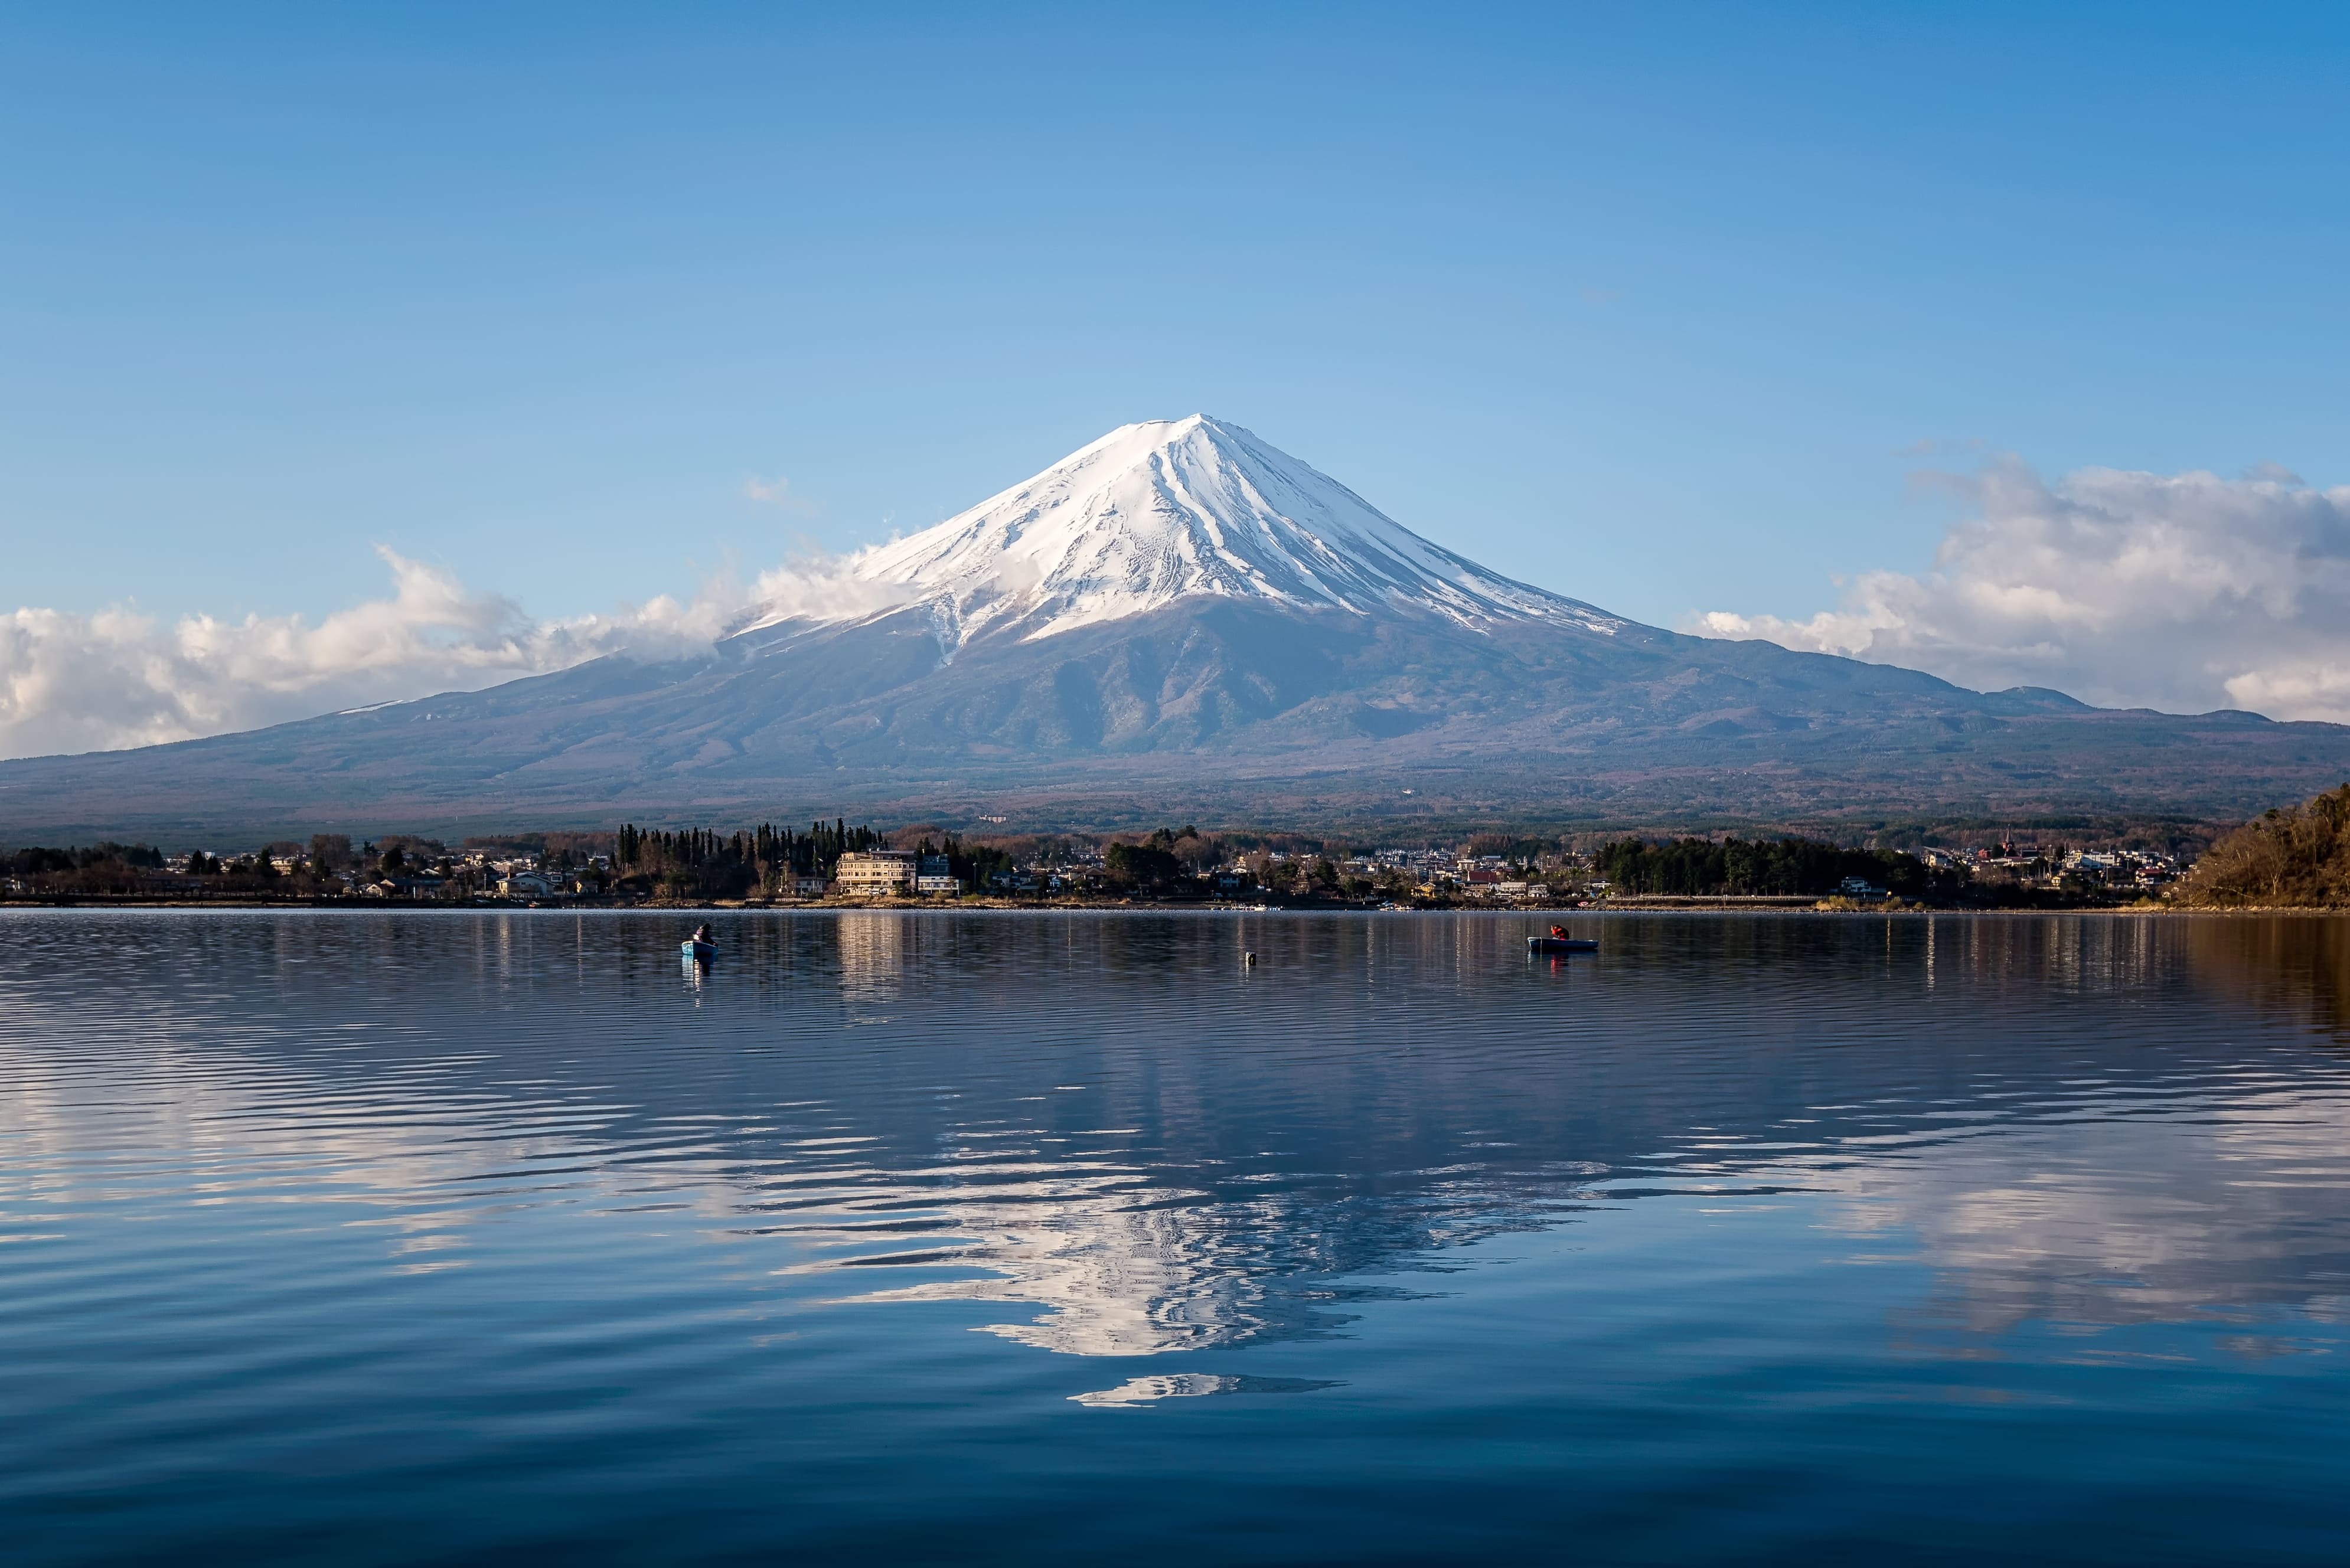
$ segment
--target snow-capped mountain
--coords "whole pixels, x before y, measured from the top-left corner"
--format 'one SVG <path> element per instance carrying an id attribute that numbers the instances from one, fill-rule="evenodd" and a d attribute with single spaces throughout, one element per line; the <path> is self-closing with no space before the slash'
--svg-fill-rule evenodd
<path id="1" fill-rule="evenodd" d="M 1606 632 L 1624 624 L 1593 607 L 1502 576 L 1409 531 L 1340 483 L 1241 428 L 1197 413 L 1185 419 L 1125 425 L 966 512 L 911 536 L 861 552 L 846 563 L 848 575 L 873 593 L 844 595 L 837 613 L 768 610 L 740 629 L 753 631 L 790 619 L 857 619 L 871 615 L 873 603 L 926 607 L 950 651 L 985 633 L 1008 632 L 1027 640 L 1151 613 L 1184 599 L 1210 597 L 1368 614 L 1418 609 L 1473 628 L 1503 621 L 1562 620 Z"/>
<path id="2" fill-rule="evenodd" d="M 858 814 L 970 826 L 1149 826 L 1175 821 L 1435 833 L 1478 822 L 1674 826 L 1696 819 L 1814 824 L 1907 817 L 2157 810 L 2226 817 L 2314 793 L 2350 774 L 2350 729 L 2222 713 L 2192 718 L 2092 710 L 2053 691 L 1970 692 L 1916 671 L 1649 628 L 1496 575 L 1401 526 L 1347 488 L 1236 427 L 1199 417 L 1125 427 L 945 524 L 771 587 L 774 601 L 716 645 L 661 658 L 614 655 L 544 676 L 172 746 L 0 763 L 0 840 L 71 842 L 149 836 L 177 844 L 233 831 L 297 839 L 310 833 L 735 822 Z"/>

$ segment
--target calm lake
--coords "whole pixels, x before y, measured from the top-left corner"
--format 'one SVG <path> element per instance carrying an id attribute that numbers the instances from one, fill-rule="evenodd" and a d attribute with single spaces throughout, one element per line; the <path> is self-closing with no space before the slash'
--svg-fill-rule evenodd
<path id="1" fill-rule="evenodd" d="M 1599 955 L 1529 961 L 1523 916 L 720 914 L 721 959 L 698 977 L 677 956 L 695 915 L 57 911 L 0 913 L 0 1540 L 12 1564 L 146 1560 L 266 1562 L 1014 1561 L 1095 1552 L 1128 1563 L 1368 1561 L 2341 1563 L 2350 1542 L 2350 921 L 2116 918 L 1576 917 Z"/>

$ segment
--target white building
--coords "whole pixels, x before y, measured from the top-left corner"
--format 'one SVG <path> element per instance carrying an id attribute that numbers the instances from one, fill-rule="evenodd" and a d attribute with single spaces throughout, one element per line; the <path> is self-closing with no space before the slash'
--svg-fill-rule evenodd
<path id="1" fill-rule="evenodd" d="M 843 853 L 835 870 L 840 892 L 848 897 L 887 897 L 905 894 L 915 877 L 917 857 L 910 851 L 880 850 L 866 852 Z"/>

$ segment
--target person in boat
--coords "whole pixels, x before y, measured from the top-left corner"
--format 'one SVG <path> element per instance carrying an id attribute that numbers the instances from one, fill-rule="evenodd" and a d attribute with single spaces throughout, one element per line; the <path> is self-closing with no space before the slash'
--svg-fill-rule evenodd
<path id="1" fill-rule="evenodd" d="M 1563 926 L 1555 923 L 1549 928 L 1549 934 L 1552 940 L 1568 940 L 1568 932 Z"/>
<path id="2" fill-rule="evenodd" d="M 694 930 L 691 940 L 696 943 L 714 945 L 712 925 L 704 922 Z"/>

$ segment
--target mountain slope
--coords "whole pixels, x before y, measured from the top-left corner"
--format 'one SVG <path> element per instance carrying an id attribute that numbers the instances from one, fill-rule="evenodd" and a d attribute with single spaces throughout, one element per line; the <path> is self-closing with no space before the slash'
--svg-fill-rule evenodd
<path id="1" fill-rule="evenodd" d="M 1911 670 L 1659 631 L 1503 577 L 1416 536 L 1326 478 L 1233 427 L 1197 418 L 1123 429 L 958 518 L 852 562 L 865 592 L 824 615 L 755 615 L 704 658 L 661 665 L 616 658 L 495 688 L 144 751 L 0 763 L 0 838 L 475 826 L 803 817 L 855 810 L 1076 826 L 1170 817 L 1332 824 L 1397 832 L 1427 816 L 1578 823 L 1829 822 L 1887 815 L 2150 811 L 2233 816 L 2350 775 L 2350 730 L 2221 713 L 2193 718 L 2092 710 L 2052 691 L 1970 692 Z"/>
<path id="2" fill-rule="evenodd" d="M 1420 610 L 1474 626 L 1512 619 L 1557 619 L 1607 631 L 1623 623 L 1592 607 L 1498 576 L 1413 534 L 1333 480 L 1237 427 L 1196 415 L 1121 427 L 1028 480 L 931 529 L 858 556 L 853 572 L 895 604 L 920 604 L 932 618 L 950 653 L 978 636 L 1007 633 L 1031 639 L 1143 615 L 1189 598 L 1253 600 L 1295 608 L 1342 608 L 1363 616 Z M 751 631 L 786 618 L 778 615 L 753 619 Z"/>

